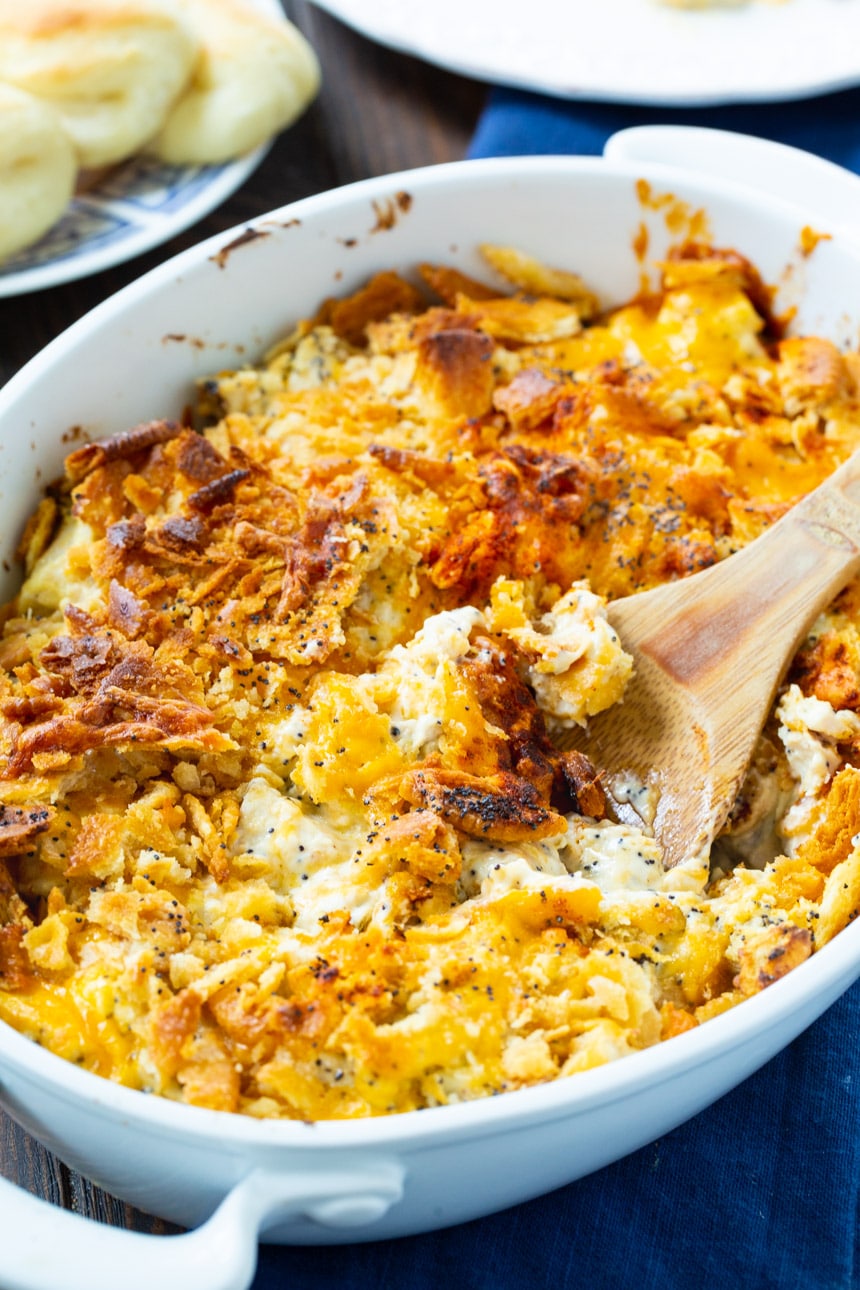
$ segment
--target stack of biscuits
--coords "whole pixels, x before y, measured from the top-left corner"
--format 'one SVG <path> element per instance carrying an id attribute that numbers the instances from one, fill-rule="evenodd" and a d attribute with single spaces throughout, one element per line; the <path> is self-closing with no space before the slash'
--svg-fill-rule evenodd
<path id="1" fill-rule="evenodd" d="M 39 239 L 62 214 L 82 173 L 109 167 L 142 150 L 173 164 L 219 164 L 244 154 L 289 125 L 311 101 L 319 85 L 319 69 L 313 50 L 290 22 L 263 16 L 250 0 L 0 0 L 0 260 Z"/>

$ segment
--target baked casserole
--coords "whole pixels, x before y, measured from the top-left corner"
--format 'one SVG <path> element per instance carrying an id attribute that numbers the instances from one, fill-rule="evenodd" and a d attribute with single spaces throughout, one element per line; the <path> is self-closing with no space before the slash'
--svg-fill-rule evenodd
<path id="1" fill-rule="evenodd" d="M 0 775 L 0 1018 L 59 1055 L 122 1084 L 213 1109 L 309 1120 L 380 1115 L 487 1096 L 598 1066 L 696 1026 L 770 984 L 836 935 L 860 906 L 860 633 L 860 588 L 852 585 L 820 620 L 795 660 L 728 826 L 712 851 L 665 871 L 643 802 L 641 830 L 614 820 L 598 768 L 565 747 L 565 733 L 622 698 L 633 664 L 605 618 L 605 601 L 707 568 L 753 539 L 860 444 L 859 359 L 818 338 L 784 338 L 759 275 L 740 255 L 690 241 L 664 264 L 660 287 L 605 315 L 581 279 L 507 248 L 485 247 L 491 286 L 446 267 L 422 265 L 423 286 L 383 272 L 349 298 L 328 301 L 256 367 L 222 373 L 203 383 L 193 412 L 77 448 L 31 519 L 21 544 L 26 578 L 5 615 L 0 655 L 3 760 Z"/>

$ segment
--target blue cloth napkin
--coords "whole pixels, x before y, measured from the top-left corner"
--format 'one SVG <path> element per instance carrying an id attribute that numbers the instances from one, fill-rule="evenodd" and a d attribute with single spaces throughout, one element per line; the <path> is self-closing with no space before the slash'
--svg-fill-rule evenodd
<path id="1" fill-rule="evenodd" d="M 254 1290 L 586 1290 L 702 1290 L 709 1285 L 737 1290 L 860 1290 L 860 984 L 784 1052 L 730 1094 L 674 1132 L 621 1161 L 543 1198 L 459 1227 L 402 1240 L 349 1246 L 262 1248 Z M 664 122 L 710 125 L 764 136 L 799 146 L 860 172 L 860 90 L 797 103 L 683 111 L 563 102 L 508 89 L 493 91 L 472 143 L 470 156 L 577 153 L 599 155 L 609 135 L 629 125 Z"/>
<path id="2" fill-rule="evenodd" d="M 523 91 L 499 89 L 492 92 L 469 149 L 469 157 L 558 154 L 600 155 L 609 135 L 627 127 L 646 124 L 698 125 L 757 135 L 807 150 L 860 174 L 860 90 L 850 90 L 806 100 L 776 104 L 736 105 L 699 109 L 666 109 L 591 102 L 567 102 Z"/>

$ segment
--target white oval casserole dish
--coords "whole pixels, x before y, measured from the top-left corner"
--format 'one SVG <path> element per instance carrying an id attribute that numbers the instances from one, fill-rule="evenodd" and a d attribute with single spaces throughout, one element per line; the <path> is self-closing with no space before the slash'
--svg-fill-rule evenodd
<path id="1" fill-rule="evenodd" d="M 183 1225 L 207 1225 L 189 1236 L 163 1239 L 99 1229 L 0 1182 L 5 1217 L 0 1282 L 8 1288 L 114 1289 L 120 1259 L 125 1290 L 161 1283 L 210 1290 L 246 1287 L 252 1275 L 256 1240 L 307 1243 L 387 1238 L 468 1220 L 548 1191 L 605 1165 L 671 1129 L 732 1088 L 799 1034 L 860 975 L 860 919 L 799 968 L 741 1006 L 653 1049 L 566 1080 L 475 1102 L 362 1122 L 264 1122 L 180 1105 L 122 1088 L 70 1065 L 0 1024 L 0 1102 L 16 1119 L 71 1166 L 123 1199 Z M 146 419 L 177 414 L 190 399 L 194 378 L 255 359 L 296 320 L 313 312 L 324 297 L 353 289 L 375 271 L 431 260 L 480 275 L 479 243 L 507 244 L 584 275 L 608 307 L 636 294 L 642 269 L 634 249 L 643 218 L 651 224 L 649 254 L 657 260 L 668 239 L 660 215 L 645 212 L 637 194 L 637 179 L 706 211 L 714 242 L 748 255 L 769 282 L 783 284 L 777 306 L 798 305 L 794 328 L 855 347 L 860 329 L 860 253 L 838 233 L 803 257 L 799 232 L 816 214 L 738 187 L 661 165 L 579 158 L 535 158 L 461 163 L 372 180 L 298 203 L 186 252 L 108 300 L 48 347 L 0 391 L 0 555 L 9 570 L 19 534 L 43 484 L 59 474 L 71 432 L 99 438 Z"/>

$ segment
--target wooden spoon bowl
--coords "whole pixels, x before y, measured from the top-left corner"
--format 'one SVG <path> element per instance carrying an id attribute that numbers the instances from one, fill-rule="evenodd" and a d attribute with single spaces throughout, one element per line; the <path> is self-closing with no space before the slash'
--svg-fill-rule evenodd
<path id="1" fill-rule="evenodd" d="M 653 827 L 668 868 L 707 850 L 729 815 L 784 672 L 817 616 L 860 569 L 860 450 L 759 538 L 730 558 L 690 578 L 613 602 L 607 613 L 626 650 L 634 656 L 636 670 L 621 703 L 591 719 L 587 731 L 578 732 L 572 741 L 600 769 L 617 817 L 624 822 Z M 652 820 L 642 806 L 643 797 L 656 803 Z M 641 786 L 652 790 L 650 794 L 635 793 Z"/>

